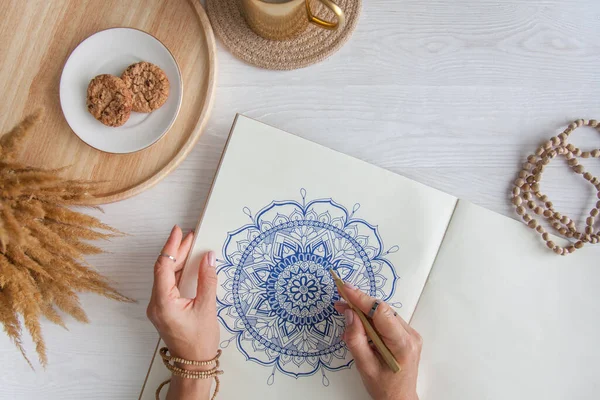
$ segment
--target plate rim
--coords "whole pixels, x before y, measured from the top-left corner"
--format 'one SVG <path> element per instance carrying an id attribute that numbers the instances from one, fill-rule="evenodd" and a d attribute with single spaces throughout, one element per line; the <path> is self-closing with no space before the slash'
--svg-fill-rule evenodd
<path id="1" fill-rule="evenodd" d="M 179 115 L 183 100 L 184 84 L 183 78 L 180 67 L 174 55 L 164 43 L 155 36 L 141 29 L 123 26 L 116 26 L 100 30 L 90 35 L 80 42 L 69 54 L 63 66 L 59 83 L 59 101 L 61 105 L 61 110 L 67 124 L 75 136 L 86 145 L 100 152 L 113 155 L 125 155 L 137 153 L 147 149 L 154 145 L 163 139 L 173 126 Z M 174 61 L 181 86 L 181 89 L 176 111 L 172 119 L 167 127 L 162 134 L 151 143 L 139 149 L 131 151 L 117 152 L 101 149 L 89 143 L 80 136 L 75 130 L 69 121 L 64 110 L 62 96 L 62 86 L 65 68 L 75 51 L 88 40 L 97 35 L 111 30 L 128 30 L 137 31 L 147 35 L 153 38 L 162 45 Z"/>

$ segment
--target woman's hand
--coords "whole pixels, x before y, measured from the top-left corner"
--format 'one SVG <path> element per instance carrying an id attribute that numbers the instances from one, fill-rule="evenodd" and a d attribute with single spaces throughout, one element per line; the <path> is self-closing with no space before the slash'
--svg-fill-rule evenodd
<path id="1" fill-rule="evenodd" d="M 381 302 L 374 314 L 372 321 L 381 338 L 394 356 L 401 368 L 399 372 L 395 373 L 385 364 L 375 349 L 371 347 L 363 325 L 355 312 L 350 309 L 346 303 L 340 301 L 334 305 L 337 311 L 344 314 L 346 321 L 346 328 L 343 338 L 354 358 L 358 370 L 366 388 L 371 397 L 376 400 L 417 400 L 416 385 L 422 342 L 421 336 L 400 317 L 387 303 Z M 367 315 L 376 300 L 350 285 L 345 284 L 345 293 L 349 301 Z"/>
<path id="2" fill-rule="evenodd" d="M 159 255 L 154 268 L 154 282 L 151 298 L 147 310 L 147 316 L 154 325 L 168 348 L 171 355 L 189 360 L 203 361 L 211 359 L 216 355 L 219 341 L 219 328 L 216 315 L 216 299 L 217 277 L 215 267 L 216 261 L 214 252 L 207 253 L 202 259 L 199 269 L 197 295 L 195 299 L 181 298 L 177 284 L 193 240 L 193 232 L 188 233 L 182 241 L 182 230 L 175 225 L 161 253 L 173 256 L 177 261 Z M 197 380 L 172 377 L 167 399 L 188 399 L 208 398 L 212 380 Z M 195 367 L 187 365 L 177 365 L 181 368 L 199 370 L 212 368 L 210 367 Z"/>

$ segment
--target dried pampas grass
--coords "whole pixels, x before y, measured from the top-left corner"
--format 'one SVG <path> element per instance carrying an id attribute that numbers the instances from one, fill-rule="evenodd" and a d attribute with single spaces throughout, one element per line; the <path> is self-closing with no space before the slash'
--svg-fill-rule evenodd
<path id="1" fill-rule="evenodd" d="M 38 110 L 0 138 L 0 320 L 6 332 L 31 366 L 22 345 L 22 327 L 21 320 L 33 339 L 40 362 L 44 367 L 47 363 L 46 348 L 41 332 L 40 317 L 44 316 L 53 323 L 66 327 L 59 310 L 82 322 L 89 322 L 81 306 L 76 292 L 92 292 L 115 300 L 128 302 L 132 300 L 118 293 L 103 276 L 89 267 L 84 260 L 85 255 L 102 253 L 101 249 L 85 241 L 111 238 L 122 234 L 96 218 L 67 208 L 80 205 L 91 196 L 94 190 L 94 183 L 62 179 L 59 170 L 49 170 L 25 166 L 17 162 L 26 135 L 41 118 L 42 111 Z"/>

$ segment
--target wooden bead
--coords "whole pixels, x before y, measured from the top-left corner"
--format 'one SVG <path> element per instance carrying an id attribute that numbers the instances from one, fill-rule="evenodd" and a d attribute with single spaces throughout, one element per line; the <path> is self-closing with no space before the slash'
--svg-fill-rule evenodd
<path id="1" fill-rule="evenodd" d="M 568 129 L 573 130 L 577 128 L 578 127 L 576 123 L 577 122 L 571 122 L 573 123 L 569 124 Z"/>
<path id="2" fill-rule="evenodd" d="M 591 227 L 592 226 L 593 226 L 595 222 L 595 218 L 590 216 L 586 220 L 586 224 Z"/>
<path id="3" fill-rule="evenodd" d="M 543 147 L 541 147 L 537 149 L 535 153 L 538 156 L 540 156 L 544 154 L 545 150 Z"/>
<path id="4" fill-rule="evenodd" d="M 570 222 L 570 218 L 569 218 L 566 216 L 562 216 L 561 220 L 559 221 L 562 223 L 565 225 L 566 225 Z"/>
<path id="5" fill-rule="evenodd" d="M 577 127 L 581 127 L 583 124 L 583 120 L 581 119 L 576 120 L 575 122 L 577 126 Z"/>
<path id="6" fill-rule="evenodd" d="M 559 255 L 562 255 L 563 251 L 563 249 L 559 246 L 555 246 L 553 249 L 554 252 Z"/>
<path id="7" fill-rule="evenodd" d="M 536 182 L 540 182 L 541 180 L 541 173 L 535 173 L 534 178 L 534 179 Z"/>
<path id="8" fill-rule="evenodd" d="M 524 180 L 528 175 L 528 173 L 529 172 L 521 170 L 519 174 L 519 178 L 523 179 Z M 516 186 L 521 186 L 519 185 L 518 185 Z"/>
<path id="9" fill-rule="evenodd" d="M 569 161 L 573 159 L 574 159 L 575 156 L 574 156 L 572 152 L 567 152 L 565 158 Z"/>
<path id="10" fill-rule="evenodd" d="M 531 229 L 535 229 L 538 225 L 538 223 L 535 219 L 531 219 L 528 223 L 528 225 Z"/>
<path id="11" fill-rule="evenodd" d="M 533 201 L 528 201 L 527 203 L 527 207 L 532 210 L 535 209 L 536 205 L 537 204 Z"/>
<path id="12" fill-rule="evenodd" d="M 556 230 L 560 230 L 561 226 L 560 223 L 555 221 L 555 222 L 552 223 L 552 227 Z"/>
<path id="13" fill-rule="evenodd" d="M 519 187 L 513 187 L 512 192 L 514 196 L 518 196 L 519 195 L 521 191 Z"/>
<path id="14" fill-rule="evenodd" d="M 523 170 L 529 170 L 533 168 L 533 165 L 531 163 L 527 162 L 524 162 L 522 166 Z"/>
<path id="15" fill-rule="evenodd" d="M 568 228 L 572 230 L 575 230 L 575 223 L 576 222 L 572 221 L 568 223 Z"/>
<path id="16" fill-rule="evenodd" d="M 565 131 L 562 132 L 562 133 L 558 135 L 558 136 L 561 141 L 561 142 L 565 142 L 566 141 L 568 137 L 568 133 Z"/>
<path id="17" fill-rule="evenodd" d="M 560 228 L 559 231 L 560 234 L 562 235 L 566 235 L 568 231 L 566 231 L 568 230 L 564 228 Z"/>
<path id="18" fill-rule="evenodd" d="M 598 126 L 598 124 L 597 120 L 593 119 L 592 118 L 589 122 L 589 126 L 594 127 L 594 128 Z"/>
<path id="19" fill-rule="evenodd" d="M 521 178 L 517 178 L 519 179 L 516 179 L 514 184 L 516 185 L 514 186 L 521 187 L 525 184 L 525 180 Z"/>
<path id="20" fill-rule="evenodd" d="M 591 156 L 590 152 L 582 152 L 581 157 L 584 158 L 589 158 Z"/>
<path id="21" fill-rule="evenodd" d="M 568 144 L 567 147 L 567 149 L 571 152 L 572 152 L 577 148 L 572 144 Z"/>
<path id="22" fill-rule="evenodd" d="M 539 183 L 535 183 L 531 185 L 531 187 L 532 191 L 536 193 L 540 191 L 540 187 Z"/>
<path id="23" fill-rule="evenodd" d="M 546 208 L 551 209 L 553 207 L 553 203 L 551 201 L 547 201 L 545 204 Z"/>
<path id="24" fill-rule="evenodd" d="M 573 152 L 574 155 L 578 157 L 581 156 L 582 152 L 579 148 L 576 148 Z"/>
<path id="25" fill-rule="evenodd" d="M 543 240 L 548 241 L 549 239 L 549 234 L 546 232 L 542 234 L 542 236 Z"/>
<path id="26" fill-rule="evenodd" d="M 583 246 L 584 245 L 582 241 L 579 241 L 575 243 L 574 247 L 577 249 L 581 249 Z"/>
<path id="27" fill-rule="evenodd" d="M 550 159 L 555 158 L 557 154 L 556 150 L 551 150 L 547 153 Z"/>
<path id="28" fill-rule="evenodd" d="M 529 223 L 532 219 L 532 217 L 528 214 L 524 214 L 522 217 L 523 220 L 527 223 Z"/>
<path id="29" fill-rule="evenodd" d="M 567 232 L 565 236 L 568 238 L 572 238 L 574 236 L 573 233 L 574 232 L 568 231 Z"/>
<path id="30" fill-rule="evenodd" d="M 591 240 L 591 234 L 586 233 L 584 236 L 584 238 L 582 240 L 585 242 L 590 242 Z"/>
<path id="31" fill-rule="evenodd" d="M 553 215 L 554 218 L 558 220 L 559 220 L 563 217 L 562 216 L 559 212 L 555 212 Z"/>
<path id="32" fill-rule="evenodd" d="M 590 183 L 594 184 L 592 185 L 597 185 L 599 182 L 597 178 L 595 177 L 593 177 L 590 181 Z"/>
<path id="33" fill-rule="evenodd" d="M 527 192 L 529 192 L 531 188 L 529 184 L 530 183 L 524 183 L 521 187 L 522 191 Z"/>
<path id="34" fill-rule="evenodd" d="M 593 177 L 591 173 L 589 172 L 587 172 L 583 175 L 586 180 L 590 181 Z"/>
<path id="35" fill-rule="evenodd" d="M 573 168 L 576 173 L 581 174 L 584 172 L 584 167 L 582 165 L 578 165 Z"/>
<path id="36" fill-rule="evenodd" d="M 552 148 L 553 146 L 552 142 L 550 140 L 548 141 L 543 145 L 545 150 L 548 150 Z"/>
<path id="37" fill-rule="evenodd" d="M 523 215 L 526 211 L 526 209 L 522 206 L 520 206 L 516 208 L 516 211 L 518 215 Z"/>
<path id="38" fill-rule="evenodd" d="M 598 192 L 597 196 L 600 200 L 600 192 Z"/>
<path id="39" fill-rule="evenodd" d="M 596 149 L 591 152 L 592 157 L 596 158 L 600 157 L 600 150 Z"/>
<path id="40" fill-rule="evenodd" d="M 542 225 L 537 225 L 536 230 L 537 232 L 541 234 L 545 233 L 545 230 Z"/>
<path id="41" fill-rule="evenodd" d="M 527 192 L 523 194 L 523 199 L 527 201 L 528 201 L 532 200 L 533 196 L 531 193 L 532 192 Z"/>
<path id="42" fill-rule="evenodd" d="M 536 160 L 537 162 L 537 157 L 534 155 L 530 155 L 527 157 L 527 161 L 530 163 L 535 164 Z"/>
<path id="43" fill-rule="evenodd" d="M 575 247 L 572 245 L 568 246 L 566 249 L 569 253 L 573 253 L 575 251 Z"/>
<path id="44" fill-rule="evenodd" d="M 535 183 L 535 179 L 534 176 L 530 175 L 526 178 L 526 182 L 531 185 L 531 184 Z"/>
<path id="45" fill-rule="evenodd" d="M 573 166 L 579 165 L 578 164 L 578 162 L 576 158 L 572 158 L 572 159 L 568 161 L 568 165 Z"/>
<path id="46" fill-rule="evenodd" d="M 544 157 L 542 160 L 542 164 L 545 165 L 549 164 L 550 160 L 548 157 Z"/>
<path id="47" fill-rule="evenodd" d="M 561 140 L 557 137 L 553 137 L 549 140 L 551 141 L 553 146 L 558 146 L 561 142 Z"/>
<path id="48" fill-rule="evenodd" d="M 600 213 L 600 211 L 596 208 L 595 208 L 590 211 L 590 215 L 593 217 L 597 217 Z"/>
<path id="49" fill-rule="evenodd" d="M 515 196 L 514 198 L 513 196 L 512 202 L 515 206 L 519 206 L 521 205 L 523 200 L 519 196 Z"/>
<path id="50" fill-rule="evenodd" d="M 540 198 L 541 201 L 544 202 L 548 201 L 548 199 L 547 195 L 542 195 Z"/>
<path id="51" fill-rule="evenodd" d="M 543 216 L 547 218 L 548 218 L 552 216 L 553 214 L 554 213 L 550 210 L 546 209 L 545 211 L 544 209 Z"/>
<path id="52" fill-rule="evenodd" d="M 551 249 L 553 249 L 555 246 L 554 242 L 552 241 L 547 241 L 546 245 Z"/>
<path id="53" fill-rule="evenodd" d="M 536 206 L 534 210 L 535 214 L 539 215 L 543 215 L 542 214 L 544 210 L 541 208 L 543 207 L 537 206 Z"/>

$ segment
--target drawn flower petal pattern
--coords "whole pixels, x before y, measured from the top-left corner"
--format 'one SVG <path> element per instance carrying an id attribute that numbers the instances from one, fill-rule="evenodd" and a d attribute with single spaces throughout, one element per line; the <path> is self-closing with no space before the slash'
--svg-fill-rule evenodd
<path id="1" fill-rule="evenodd" d="M 321 369 L 324 383 L 329 382 L 324 373 L 348 368 L 353 362 L 340 336 L 344 328 L 344 318 L 335 311 L 333 304 L 339 297 L 329 270 L 334 269 L 341 278 L 373 296 L 387 300 L 393 295 L 398 277 L 393 266 L 385 257 L 382 240 L 376 227 L 353 215 L 360 206 L 355 204 L 352 212 L 330 199 L 320 199 L 305 203 L 305 190 L 301 190 L 302 201 L 274 201 L 252 217 L 247 209 L 252 222 L 228 234 L 223 247 L 223 260 L 217 270 L 221 287 L 217 300 L 219 321 L 233 335 L 226 345 L 233 341 L 246 358 L 260 365 L 273 368 L 273 372 L 267 382 L 273 384 L 275 370 L 296 378 L 313 375 Z"/>

